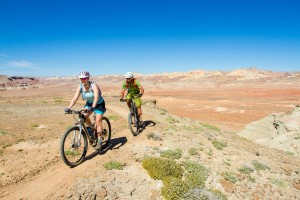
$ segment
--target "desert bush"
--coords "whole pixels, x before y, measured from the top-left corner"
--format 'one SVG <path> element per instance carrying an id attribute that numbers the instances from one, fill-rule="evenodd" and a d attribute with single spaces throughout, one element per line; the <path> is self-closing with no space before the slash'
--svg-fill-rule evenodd
<path id="1" fill-rule="evenodd" d="M 248 174 L 248 175 L 254 171 L 254 169 L 249 166 L 244 166 L 246 165 L 243 166 L 237 170 L 244 174 Z"/>
<path id="2" fill-rule="evenodd" d="M 202 126 L 208 129 L 214 130 L 220 132 L 221 131 L 218 127 L 208 124 L 202 124 Z"/>
<path id="3" fill-rule="evenodd" d="M 112 161 L 108 162 L 104 164 L 103 165 L 106 170 L 114 170 L 112 169 L 122 170 L 123 168 L 123 166 L 120 162 L 116 161 Z"/>
<path id="4" fill-rule="evenodd" d="M 151 132 L 146 135 L 148 139 L 152 139 L 156 141 L 162 141 L 162 138 L 157 134 L 153 132 Z"/>
<path id="5" fill-rule="evenodd" d="M 228 161 L 223 161 L 224 164 L 228 166 L 231 166 L 231 163 Z"/>
<path id="6" fill-rule="evenodd" d="M 195 125 L 191 126 L 188 126 L 184 125 L 183 128 L 188 131 L 197 133 L 202 131 L 204 130 L 200 127 Z"/>
<path id="7" fill-rule="evenodd" d="M 167 122 L 171 124 L 178 123 L 179 121 L 175 119 L 171 116 L 168 116 L 166 120 Z"/>
<path id="8" fill-rule="evenodd" d="M 270 167 L 257 161 L 258 160 L 254 160 L 253 159 L 252 164 L 254 167 L 256 171 L 264 170 L 268 169 L 269 171 Z"/>
<path id="9" fill-rule="evenodd" d="M 192 161 L 184 161 L 183 164 L 185 171 L 185 179 L 186 183 L 190 189 L 195 188 L 201 188 L 203 187 L 208 176 L 208 170 L 200 164 Z"/>
<path id="10" fill-rule="evenodd" d="M 39 124 L 35 123 L 34 123 L 30 125 L 32 126 L 30 127 L 34 128 L 39 127 Z"/>
<path id="11" fill-rule="evenodd" d="M 163 157 L 171 159 L 177 159 L 181 158 L 182 154 L 182 150 L 177 148 L 178 149 L 170 150 L 172 149 L 163 151 L 160 153 L 161 158 L 162 157 Z"/>
<path id="12" fill-rule="evenodd" d="M 111 115 L 109 116 L 106 117 L 111 121 L 114 121 L 119 119 L 119 117 L 118 116 Z"/>
<path id="13" fill-rule="evenodd" d="M 151 178 L 156 179 L 164 180 L 167 177 L 175 177 L 181 179 L 183 175 L 183 170 L 180 165 L 175 162 L 175 161 L 163 158 L 149 157 L 145 157 L 142 162 L 142 164 L 143 168 L 147 170 Z"/>
<path id="14" fill-rule="evenodd" d="M 207 152 L 208 157 L 209 156 L 212 156 L 213 155 L 213 151 L 210 147 Z"/>
<path id="15" fill-rule="evenodd" d="M 277 185 L 277 186 L 286 188 L 288 185 L 285 181 L 278 179 L 280 178 L 271 177 L 270 179 L 271 183 Z"/>
<path id="16" fill-rule="evenodd" d="M 7 132 L 3 130 L 0 130 L 0 135 L 4 135 L 8 133 Z"/>
<path id="17" fill-rule="evenodd" d="M 215 140 L 213 140 L 212 143 L 215 148 L 219 150 L 223 150 L 223 148 L 227 146 L 227 144 L 221 141 Z"/>
<path id="18" fill-rule="evenodd" d="M 54 102 L 60 103 L 64 101 L 63 100 L 62 97 L 54 97 Z"/>
<path id="19" fill-rule="evenodd" d="M 232 183 L 236 183 L 238 180 L 234 173 L 230 172 L 225 172 L 223 175 L 224 179 L 231 182 Z"/>
<path id="20" fill-rule="evenodd" d="M 248 176 L 249 180 L 253 183 L 257 182 L 256 181 L 256 179 L 254 177 L 250 176 Z"/>
<path id="21" fill-rule="evenodd" d="M 190 155 L 199 155 L 198 150 L 197 148 L 190 148 L 192 149 L 188 149 L 190 150 L 188 151 Z"/>
<path id="22" fill-rule="evenodd" d="M 174 200 L 183 199 L 184 194 L 188 191 L 188 188 L 184 181 L 181 180 L 181 179 L 174 177 L 167 177 L 164 181 L 164 186 L 162 189 L 162 194 L 166 200 Z"/>
<path id="23" fill-rule="evenodd" d="M 293 152 L 287 151 L 286 154 L 290 156 L 294 156 L 295 154 Z"/>
<path id="24" fill-rule="evenodd" d="M 79 152 L 77 150 L 73 150 L 67 149 L 69 150 L 65 150 L 65 155 L 68 156 L 66 155 L 75 156 L 79 155 Z"/>
<path id="25" fill-rule="evenodd" d="M 204 188 L 198 189 L 200 188 L 197 188 L 190 190 L 185 194 L 183 199 L 194 200 L 225 200 L 227 199 L 225 195 L 221 192 L 218 190 L 208 190 Z"/>

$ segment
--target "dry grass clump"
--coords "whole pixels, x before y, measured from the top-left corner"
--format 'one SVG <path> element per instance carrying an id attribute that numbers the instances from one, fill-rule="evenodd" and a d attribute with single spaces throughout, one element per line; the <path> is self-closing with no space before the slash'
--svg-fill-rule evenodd
<path id="1" fill-rule="evenodd" d="M 175 149 L 171 150 L 173 149 L 171 149 L 163 151 L 160 154 L 160 156 L 163 157 L 170 159 L 180 159 L 182 155 L 182 150 L 177 148 Z"/>
<path id="2" fill-rule="evenodd" d="M 224 142 L 216 140 L 213 140 L 212 143 L 215 148 L 219 150 L 224 150 L 222 149 L 228 145 Z"/>
<path id="3" fill-rule="evenodd" d="M 265 170 L 270 169 L 270 167 L 264 164 L 263 164 L 256 160 L 254 160 L 253 159 L 252 164 L 254 167 L 256 171 Z"/>
<path id="4" fill-rule="evenodd" d="M 223 175 L 224 179 L 231 182 L 231 183 L 235 183 L 239 180 L 238 179 L 234 173 L 230 172 L 225 172 Z"/>
<path id="5" fill-rule="evenodd" d="M 108 162 L 103 165 L 106 170 L 111 170 L 115 169 L 119 170 L 123 170 L 123 164 L 119 163 L 121 162 L 115 161 L 112 161 Z"/>
<path id="6" fill-rule="evenodd" d="M 198 163 L 190 161 L 186 161 L 182 163 L 185 169 L 185 176 L 186 182 L 190 189 L 191 188 L 200 188 L 204 187 L 205 181 L 207 179 L 208 175 L 208 170 L 204 167 Z"/>
<path id="7" fill-rule="evenodd" d="M 161 136 L 156 133 L 152 132 L 151 132 L 146 135 L 148 139 L 151 139 L 157 141 L 162 141 L 162 140 Z"/>

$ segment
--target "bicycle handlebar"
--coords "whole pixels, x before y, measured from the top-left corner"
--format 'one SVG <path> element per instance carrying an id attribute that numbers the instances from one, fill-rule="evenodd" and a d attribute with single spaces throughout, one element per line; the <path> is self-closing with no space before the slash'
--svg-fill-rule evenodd
<path id="1" fill-rule="evenodd" d="M 65 114 L 77 114 L 88 113 L 88 110 L 87 109 L 83 109 L 81 110 L 70 110 L 69 112 L 65 112 Z"/>

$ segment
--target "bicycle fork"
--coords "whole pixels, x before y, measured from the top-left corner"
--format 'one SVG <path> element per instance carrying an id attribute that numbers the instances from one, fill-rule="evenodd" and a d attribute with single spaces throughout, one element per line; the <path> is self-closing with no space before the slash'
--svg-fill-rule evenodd
<path id="1" fill-rule="evenodd" d="M 82 125 L 79 126 L 79 131 L 77 143 L 76 142 L 76 132 L 74 129 L 73 133 L 72 144 L 72 148 L 77 148 L 81 146 L 81 139 Z"/>

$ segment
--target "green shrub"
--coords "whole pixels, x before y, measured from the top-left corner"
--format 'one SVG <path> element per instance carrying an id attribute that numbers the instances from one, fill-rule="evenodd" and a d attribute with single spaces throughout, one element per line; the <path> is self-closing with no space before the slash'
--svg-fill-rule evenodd
<path id="1" fill-rule="evenodd" d="M 173 177 L 167 177 L 164 181 L 164 186 L 162 189 L 162 194 L 166 200 L 174 200 L 183 199 L 184 194 L 188 191 L 188 188 L 186 184 L 181 179 Z"/>
<path id="2" fill-rule="evenodd" d="M 7 132 L 3 130 L 0 130 L 0 135 L 4 135 L 8 133 Z"/>
<path id="3" fill-rule="evenodd" d="M 293 152 L 287 151 L 286 154 L 290 156 L 294 156 L 295 154 Z"/>
<path id="4" fill-rule="evenodd" d="M 234 173 L 230 172 L 225 172 L 223 176 L 225 180 L 230 181 L 232 183 L 236 183 L 238 180 Z"/>
<path id="5" fill-rule="evenodd" d="M 107 117 L 110 121 L 114 121 L 119 119 L 119 117 L 117 116 L 110 115 L 112 116 L 107 116 Z"/>
<path id="6" fill-rule="evenodd" d="M 178 123 L 179 121 L 170 116 L 168 116 L 166 120 L 167 122 L 171 124 Z"/>
<path id="7" fill-rule="evenodd" d="M 182 150 L 177 148 L 178 149 L 171 150 L 171 149 L 163 151 L 159 154 L 161 155 L 159 156 L 171 159 L 177 159 L 181 158 L 182 154 Z"/>
<path id="8" fill-rule="evenodd" d="M 212 143 L 215 148 L 219 150 L 223 150 L 223 148 L 227 146 L 227 144 L 223 142 L 217 140 L 213 140 Z"/>
<path id="9" fill-rule="evenodd" d="M 270 167 L 268 166 L 258 162 L 257 160 L 254 160 L 253 159 L 252 164 L 254 167 L 256 171 L 264 170 L 268 169 L 269 171 Z"/>
<path id="10" fill-rule="evenodd" d="M 250 176 L 248 177 L 251 182 L 254 183 L 256 182 L 256 179 L 254 177 Z"/>
<path id="11" fill-rule="evenodd" d="M 189 188 L 201 188 L 203 187 L 208 176 L 208 170 L 204 167 L 198 163 L 191 161 L 186 161 L 182 163 L 185 169 L 185 181 Z"/>
<path id="12" fill-rule="evenodd" d="M 30 127 L 34 128 L 39 127 L 39 124 L 35 123 L 34 123 L 30 125 L 32 126 Z"/>
<path id="13" fill-rule="evenodd" d="M 227 199 L 225 195 L 221 192 L 218 190 L 208 190 L 205 188 L 195 188 L 190 190 L 184 195 L 183 199 L 192 200 L 225 200 Z"/>
<path id="14" fill-rule="evenodd" d="M 60 103 L 64 101 L 63 100 L 62 97 L 54 97 L 54 102 Z"/>
<path id="15" fill-rule="evenodd" d="M 162 141 L 162 139 L 158 134 L 151 132 L 146 135 L 148 139 L 152 139 L 156 141 Z"/>
<path id="16" fill-rule="evenodd" d="M 115 161 L 111 161 L 109 162 L 108 162 L 103 165 L 106 170 L 110 170 L 114 169 L 121 170 L 123 169 L 123 165 L 119 162 Z"/>
<path id="17" fill-rule="evenodd" d="M 190 155 L 199 155 L 198 150 L 197 148 L 190 148 L 192 149 L 188 149 L 190 150 L 188 151 Z"/>
<path id="18" fill-rule="evenodd" d="M 164 180 L 165 178 L 170 176 L 175 177 L 181 179 L 183 175 L 183 170 L 179 164 L 172 160 L 161 158 L 151 157 L 147 157 L 143 159 L 142 164 L 143 168 L 147 170 L 151 178 L 156 179 Z"/>
<path id="19" fill-rule="evenodd" d="M 215 195 L 213 196 L 217 197 L 213 199 L 223 200 L 226 200 L 227 198 L 222 192 L 216 189 L 214 189 L 209 191 L 213 194 Z"/>
<path id="20" fill-rule="evenodd" d="M 224 164 L 228 166 L 231 166 L 231 163 L 228 161 L 223 161 Z"/>
<path id="21" fill-rule="evenodd" d="M 197 133 L 202 131 L 204 130 L 200 127 L 195 125 L 191 126 L 185 126 L 184 124 L 183 128 L 188 131 Z"/>
<path id="22" fill-rule="evenodd" d="M 243 166 L 237 170 L 244 174 L 248 174 L 248 175 L 254 171 L 255 170 L 248 166 Z"/>
<path id="23" fill-rule="evenodd" d="M 75 156 L 79 155 L 79 152 L 77 150 L 73 150 L 67 149 L 69 150 L 65 150 L 64 152 L 66 156 L 70 155 L 71 156 Z"/>
<path id="24" fill-rule="evenodd" d="M 208 124 L 202 124 L 202 126 L 208 129 L 214 130 L 220 132 L 221 131 L 218 127 Z"/>
<path id="25" fill-rule="evenodd" d="M 270 178 L 271 183 L 272 183 L 280 187 L 283 187 L 285 188 L 289 185 L 287 183 L 277 178 L 273 177 Z"/>
<path id="26" fill-rule="evenodd" d="M 213 150 L 210 148 L 209 147 L 207 154 L 208 156 L 212 156 L 213 154 Z"/>

